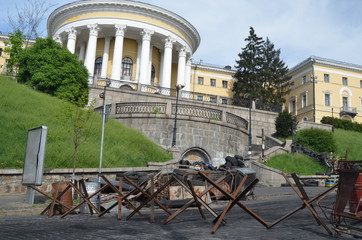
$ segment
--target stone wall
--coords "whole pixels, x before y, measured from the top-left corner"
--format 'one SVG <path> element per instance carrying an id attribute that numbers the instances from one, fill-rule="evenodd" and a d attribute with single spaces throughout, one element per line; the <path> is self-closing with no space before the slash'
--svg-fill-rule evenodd
<path id="1" fill-rule="evenodd" d="M 305 121 L 302 122 L 299 122 L 297 126 L 297 130 L 307 129 L 314 128 L 332 132 L 332 125 L 326 124 L 316 123 Z"/>
<path id="2" fill-rule="evenodd" d="M 249 165 L 256 173 L 256 177 L 259 179 L 259 183 L 266 186 L 271 187 L 279 187 L 286 182 L 285 178 L 283 177 L 282 172 L 276 169 L 267 166 L 256 161 L 251 161 Z"/>
<path id="3" fill-rule="evenodd" d="M 188 149 L 196 147 L 202 148 L 216 161 L 223 159 L 228 155 L 233 154 L 245 155 L 248 143 L 249 113 L 249 109 L 230 105 L 185 99 L 181 97 L 179 101 L 177 132 L 177 147 L 181 149 L 180 155 Z M 126 125 L 139 130 L 163 147 L 167 149 L 171 146 L 174 121 L 175 105 L 175 97 L 158 94 L 112 88 L 107 88 L 106 97 L 106 104 L 111 106 L 111 118 L 115 118 Z M 260 141 L 256 136 L 261 134 L 263 128 L 265 135 L 270 135 L 275 132 L 275 126 L 274 122 L 278 113 L 259 110 L 253 108 L 251 111 L 251 119 L 252 139 L 253 143 Z M 104 91 L 104 87 L 94 86 L 90 90 L 89 99 L 97 99 L 96 107 L 102 106 L 102 101 L 98 95 Z M 132 108 L 138 110 L 129 110 Z"/>
<path id="4" fill-rule="evenodd" d="M 23 170 L 0 170 L 0 194 L 22 193 L 26 193 L 26 186 L 22 186 L 22 178 Z M 46 192 L 51 192 L 52 188 L 51 184 L 58 181 L 70 181 L 72 173 L 72 169 L 45 169 L 43 177 L 43 184 L 38 188 Z M 155 171 L 159 171 L 161 167 L 142 167 L 134 168 L 130 167 L 128 168 L 115 168 L 109 169 L 107 168 L 102 170 L 102 174 L 111 179 L 115 179 L 117 173 L 131 171 L 148 171 L 150 172 Z M 76 176 L 85 178 L 96 177 L 98 176 L 98 169 L 76 169 Z"/>

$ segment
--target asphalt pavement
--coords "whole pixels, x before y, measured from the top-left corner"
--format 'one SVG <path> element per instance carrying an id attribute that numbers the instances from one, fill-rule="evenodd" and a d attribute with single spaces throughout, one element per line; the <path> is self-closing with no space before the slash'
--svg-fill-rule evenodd
<path id="1" fill-rule="evenodd" d="M 125 218 L 131 211 L 125 208 L 122 220 L 117 220 L 115 210 L 102 217 L 95 215 L 85 214 L 69 215 L 62 219 L 59 215 L 49 217 L 40 213 L 46 205 L 45 198 L 36 195 L 36 204 L 32 207 L 24 203 L 25 195 L 0 195 L 0 239 L 106 239 L 153 239 L 157 240 L 166 239 L 224 239 L 329 239 L 335 239 L 333 235 L 329 235 L 324 228 L 317 224 L 308 208 L 302 209 L 270 229 L 267 229 L 249 214 L 237 205 L 226 215 L 226 224 L 220 226 L 216 233 L 211 233 L 213 217 L 204 210 L 207 220 L 202 220 L 197 208 L 189 208 L 165 226 L 162 222 L 169 216 L 161 209 L 156 209 L 155 216 L 155 223 L 150 223 L 149 209 L 142 209 L 143 216 L 135 215 L 126 222 Z M 267 187 L 255 187 L 254 192 L 258 199 L 242 201 L 245 205 L 270 224 L 292 210 L 302 205 L 302 202 L 290 187 L 271 188 Z M 312 197 L 327 189 L 322 187 L 306 187 L 307 194 Z M 218 201 L 212 205 L 216 212 L 221 212 L 227 201 Z M 333 231 L 333 227 L 317 208 L 320 215 L 329 228 Z M 348 234 L 341 234 L 339 239 L 356 239 Z M 333 196 L 331 195 L 326 201 L 333 201 Z M 172 208 L 172 212 L 177 210 Z"/>

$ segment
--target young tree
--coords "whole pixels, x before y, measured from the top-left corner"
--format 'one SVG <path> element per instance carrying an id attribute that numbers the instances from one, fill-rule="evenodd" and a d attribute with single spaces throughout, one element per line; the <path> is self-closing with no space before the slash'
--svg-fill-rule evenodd
<path id="1" fill-rule="evenodd" d="M 45 18 L 47 12 L 50 8 L 54 6 L 54 4 L 50 4 L 47 0 L 28 0 L 19 7 L 16 3 L 15 5 L 17 12 L 15 16 L 11 15 L 8 15 L 8 21 L 9 25 L 14 31 L 19 30 L 25 35 L 26 39 L 25 46 L 27 47 L 30 39 L 34 39 L 39 36 L 38 29 L 40 24 Z"/>
<path id="2" fill-rule="evenodd" d="M 80 100 L 76 102 L 73 101 L 69 104 L 64 104 L 57 117 L 71 135 L 72 136 L 73 150 L 73 180 L 75 176 L 75 171 L 78 160 L 78 152 L 80 145 L 86 141 L 88 136 L 84 131 L 91 126 L 91 121 L 94 114 L 94 102 L 88 105 L 84 109 L 82 107 L 84 100 Z"/>
<path id="3" fill-rule="evenodd" d="M 24 36 L 20 30 L 15 30 L 14 32 L 9 34 L 9 41 L 4 42 L 6 47 L 4 51 L 6 53 L 10 56 L 6 60 L 6 74 L 15 78 L 16 80 L 16 75 L 18 71 L 19 67 L 19 56 L 22 52 L 23 50 L 23 45 L 25 37 Z"/>
<path id="4" fill-rule="evenodd" d="M 81 103 L 81 105 L 85 105 L 88 100 L 88 71 L 81 62 L 77 59 L 76 55 L 72 54 L 65 48 L 50 38 L 38 38 L 32 47 L 25 49 L 20 56 L 19 63 L 20 67 L 17 79 L 21 82 L 25 83 L 40 91 L 71 102 Z"/>
<path id="5" fill-rule="evenodd" d="M 274 44 L 270 42 L 269 38 L 267 38 L 263 46 L 263 66 L 262 71 L 263 83 L 265 91 L 264 102 L 271 103 L 275 105 L 282 105 L 285 101 L 284 97 L 289 91 L 289 81 L 291 77 L 287 75 L 289 69 L 285 64 L 280 58 L 280 49 L 275 49 Z"/>
<path id="6" fill-rule="evenodd" d="M 249 36 L 244 40 L 248 43 L 243 49 L 242 47 L 242 52 L 238 54 L 240 60 L 236 60 L 237 65 L 235 66 L 237 70 L 234 76 L 237 80 L 234 84 L 233 89 L 234 94 L 234 98 L 239 99 L 243 99 L 245 94 L 250 94 L 249 97 L 254 98 L 260 98 L 262 95 L 262 86 L 261 77 L 263 62 L 263 45 L 264 41 L 259 37 L 256 34 L 253 28 L 250 26 Z"/>

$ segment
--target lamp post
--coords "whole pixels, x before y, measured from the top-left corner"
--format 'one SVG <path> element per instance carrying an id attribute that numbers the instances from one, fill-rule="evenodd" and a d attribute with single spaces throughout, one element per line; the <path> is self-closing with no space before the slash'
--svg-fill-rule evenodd
<path id="1" fill-rule="evenodd" d="M 244 93 L 244 98 L 249 100 L 249 136 L 248 141 L 249 139 L 248 144 L 248 154 L 249 158 L 251 157 L 252 149 L 252 140 L 251 123 L 251 117 L 252 101 L 251 95 L 250 93 L 246 93 L 245 95 Z"/>
<path id="2" fill-rule="evenodd" d="M 184 85 L 178 84 L 176 87 L 176 98 L 175 115 L 174 121 L 173 134 L 172 143 L 171 147 L 177 146 L 176 145 L 176 138 L 177 126 L 177 122 L 178 106 L 179 92 L 183 87 L 184 89 Z"/>
<path id="3" fill-rule="evenodd" d="M 100 153 L 99 170 L 99 177 L 100 177 L 102 170 L 103 152 L 104 139 L 104 135 L 106 116 L 106 106 L 105 102 L 106 94 L 106 87 L 109 87 L 111 83 L 108 79 L 107 79 L 105 83 L 103 92 L 99 94 L 99 97 L 103 99 L 102 119 L 102 129 L 101 138 Z"/>

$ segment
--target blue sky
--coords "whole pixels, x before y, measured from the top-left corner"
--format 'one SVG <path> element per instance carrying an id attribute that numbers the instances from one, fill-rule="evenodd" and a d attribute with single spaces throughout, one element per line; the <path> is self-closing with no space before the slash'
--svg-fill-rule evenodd
<path id="1" fill-rule="evenodd" d="M 194 55 L 194 61 L 202 60 L 206 63 L 221 65 L 234 65 L 238 54 L 246 43 L 244 39 L 248 36 L 250 25 L 254 28 L 258 36 L 265 38 L 269 37 L 276 47 L 281 49 L 281 57 L 290 68 L 312 55 L 356 64 L 362 65 L 362 19 L 360 15 L 362 11 L 362 1 L 358 0 L 184 0 L 180 1 L 170 0 L 144 0 L 144 2 L 162 7 L 178 14 L 190 22 L 198 30 L 201 37 L 201 45 Z M 5 23 L 7 19 L 6 13 L 11 14 L 16 12 L 16 5 L 20 6 L 29 0 L 0 0 L 3 9 L 0 24 L 0 31 L 5 32 L 9 31 Z M 72 2 L 75 0 L 47 0 L 52 4 L 58 4 L 49 11 L 48 16 L 52 10 L 66 3 Z M 46 36 L 46 20 L 40 25 L 44 36 Z"/>

